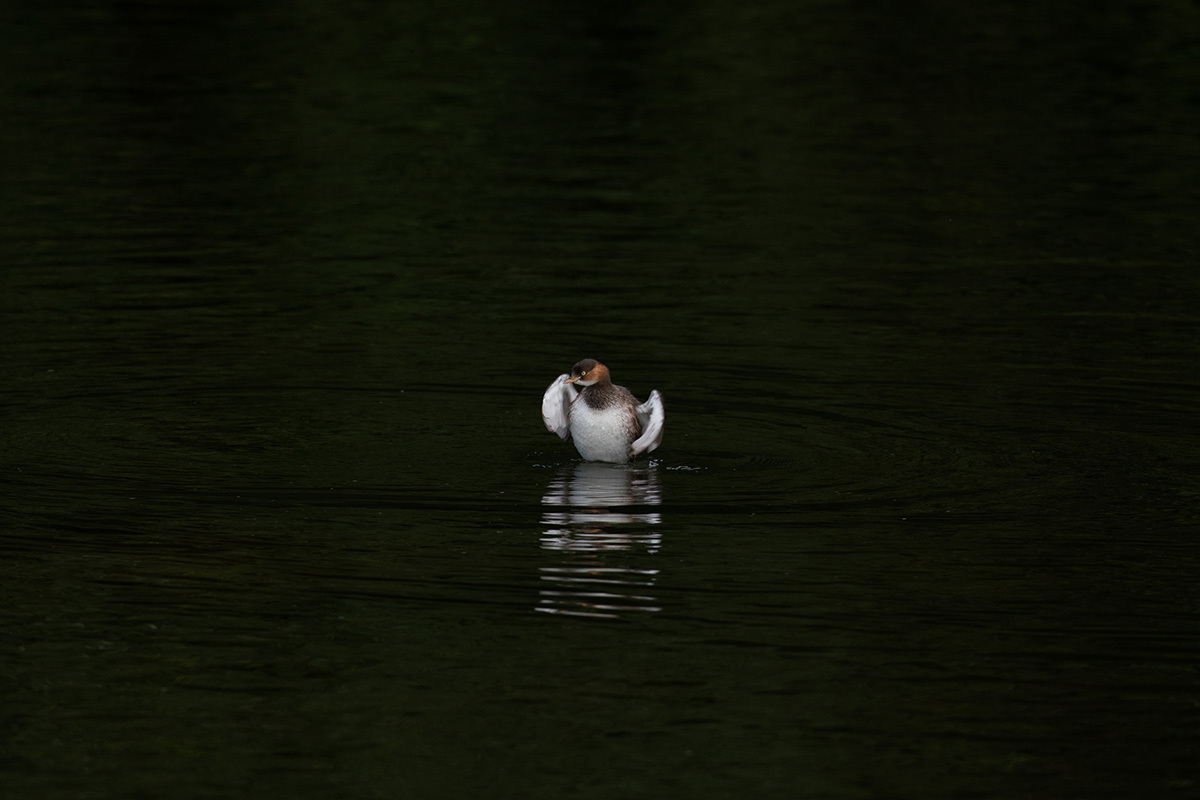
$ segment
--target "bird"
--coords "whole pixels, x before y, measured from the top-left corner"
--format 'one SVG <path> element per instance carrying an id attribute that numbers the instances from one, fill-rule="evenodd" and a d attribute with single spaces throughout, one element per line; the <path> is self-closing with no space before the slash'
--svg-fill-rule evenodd
<path id="1" fill-rule="evenodd" d="M 559 375 L 546 390 L 542 403 L 542 415 L 546 428 L 564 440 L 573 439 L 576 448 L 584 460 L 623 463 L 654 450 L 661 444 L 664 426 L 664 406 L 662 397 L 658 390 L 652 390 L 646 402 L 642 403 L 626 388 L 612 383 L 609 367 L 589 357 L 576 363 L 569 374 Z"/>

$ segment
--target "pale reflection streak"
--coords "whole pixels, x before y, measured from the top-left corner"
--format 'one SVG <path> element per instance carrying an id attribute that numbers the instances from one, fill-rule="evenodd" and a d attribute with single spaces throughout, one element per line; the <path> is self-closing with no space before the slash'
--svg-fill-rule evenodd
<path id="1" fill-rule="evenodd" d="M 539 568 L 544 583 L 536 611 L 584 617 L 617 618 L 629 612 L 655 612 L 661 610 L 656 597 L 650 594 L 660 570 L 627 565 L 640 554 L 654 555 L 661 549 L 662 533 L 650 527 L 662 523 L 661 514 L 654 508 L 662 504 L 657 471 L 654 467 L 582 463 L 555 476 L 543 498 L 543 508 L 541 545 L 544 550 L 562 554 L 559 563 Z"/>

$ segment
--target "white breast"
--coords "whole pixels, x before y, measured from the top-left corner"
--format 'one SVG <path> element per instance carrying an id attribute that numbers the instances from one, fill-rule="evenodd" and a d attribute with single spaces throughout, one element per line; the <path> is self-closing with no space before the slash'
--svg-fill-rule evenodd
<path id="1" fill-rule="evenodd" d="M 603 409 L 594 409 L 581 399 L 577 399 L 570 407 L 570 432 L 579 453 L 585 460 L 623 463 L 629 461 L 629 447 L 636 431 L 631 425 L 630 409 L 622 406 L 613 406 Z"/>

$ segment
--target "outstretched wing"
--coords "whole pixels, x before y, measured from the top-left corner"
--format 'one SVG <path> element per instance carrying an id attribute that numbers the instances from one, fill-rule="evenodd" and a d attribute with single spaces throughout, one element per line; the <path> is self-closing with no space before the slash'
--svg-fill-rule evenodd
<path id="1" fill-rule="evenodd" d="M 544 395 L 542 403 L 542 417 L 545 425 L 548 430 L 555 433 L 565 440 L 570 437 L 569 424 L 569 409 L 579 392 L 575 386 L 565 382 L 571 377 L 567 374 L 562 374 L 549 386 Z"/>
<path id="2" fill-rule="evenodd" d="M 653 390 L 646 402 L 639 405 L 635 409 L 643 431 L 640 437 L 631 444 L 631 452 L 633 456 L 656 449 L 661 442 L 663 434 L 665 418 L 664 404 L 661 395 L 657 390 Z"/>

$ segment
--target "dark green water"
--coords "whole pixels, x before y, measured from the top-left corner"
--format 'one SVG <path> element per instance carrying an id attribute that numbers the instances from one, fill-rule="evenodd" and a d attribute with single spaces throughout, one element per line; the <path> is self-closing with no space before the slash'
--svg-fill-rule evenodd
<path id="1" fill-rule="evenodd" d="M 1200 793 L 1200 560 L 1196 402 L 1200 373 L 1200 8 L 1185 2 L 961 6 L 949 3 L 351 4 L 18 4 L 0 12 L 0 467 L 0 780 L 13 797 L 1168 798 Z M 538 419 L 543 388 L 581 357 L 601 358 L 639 397 L 658 387 L 669 411 L 663 447 L 631 468 L 584 465 Z"/>

